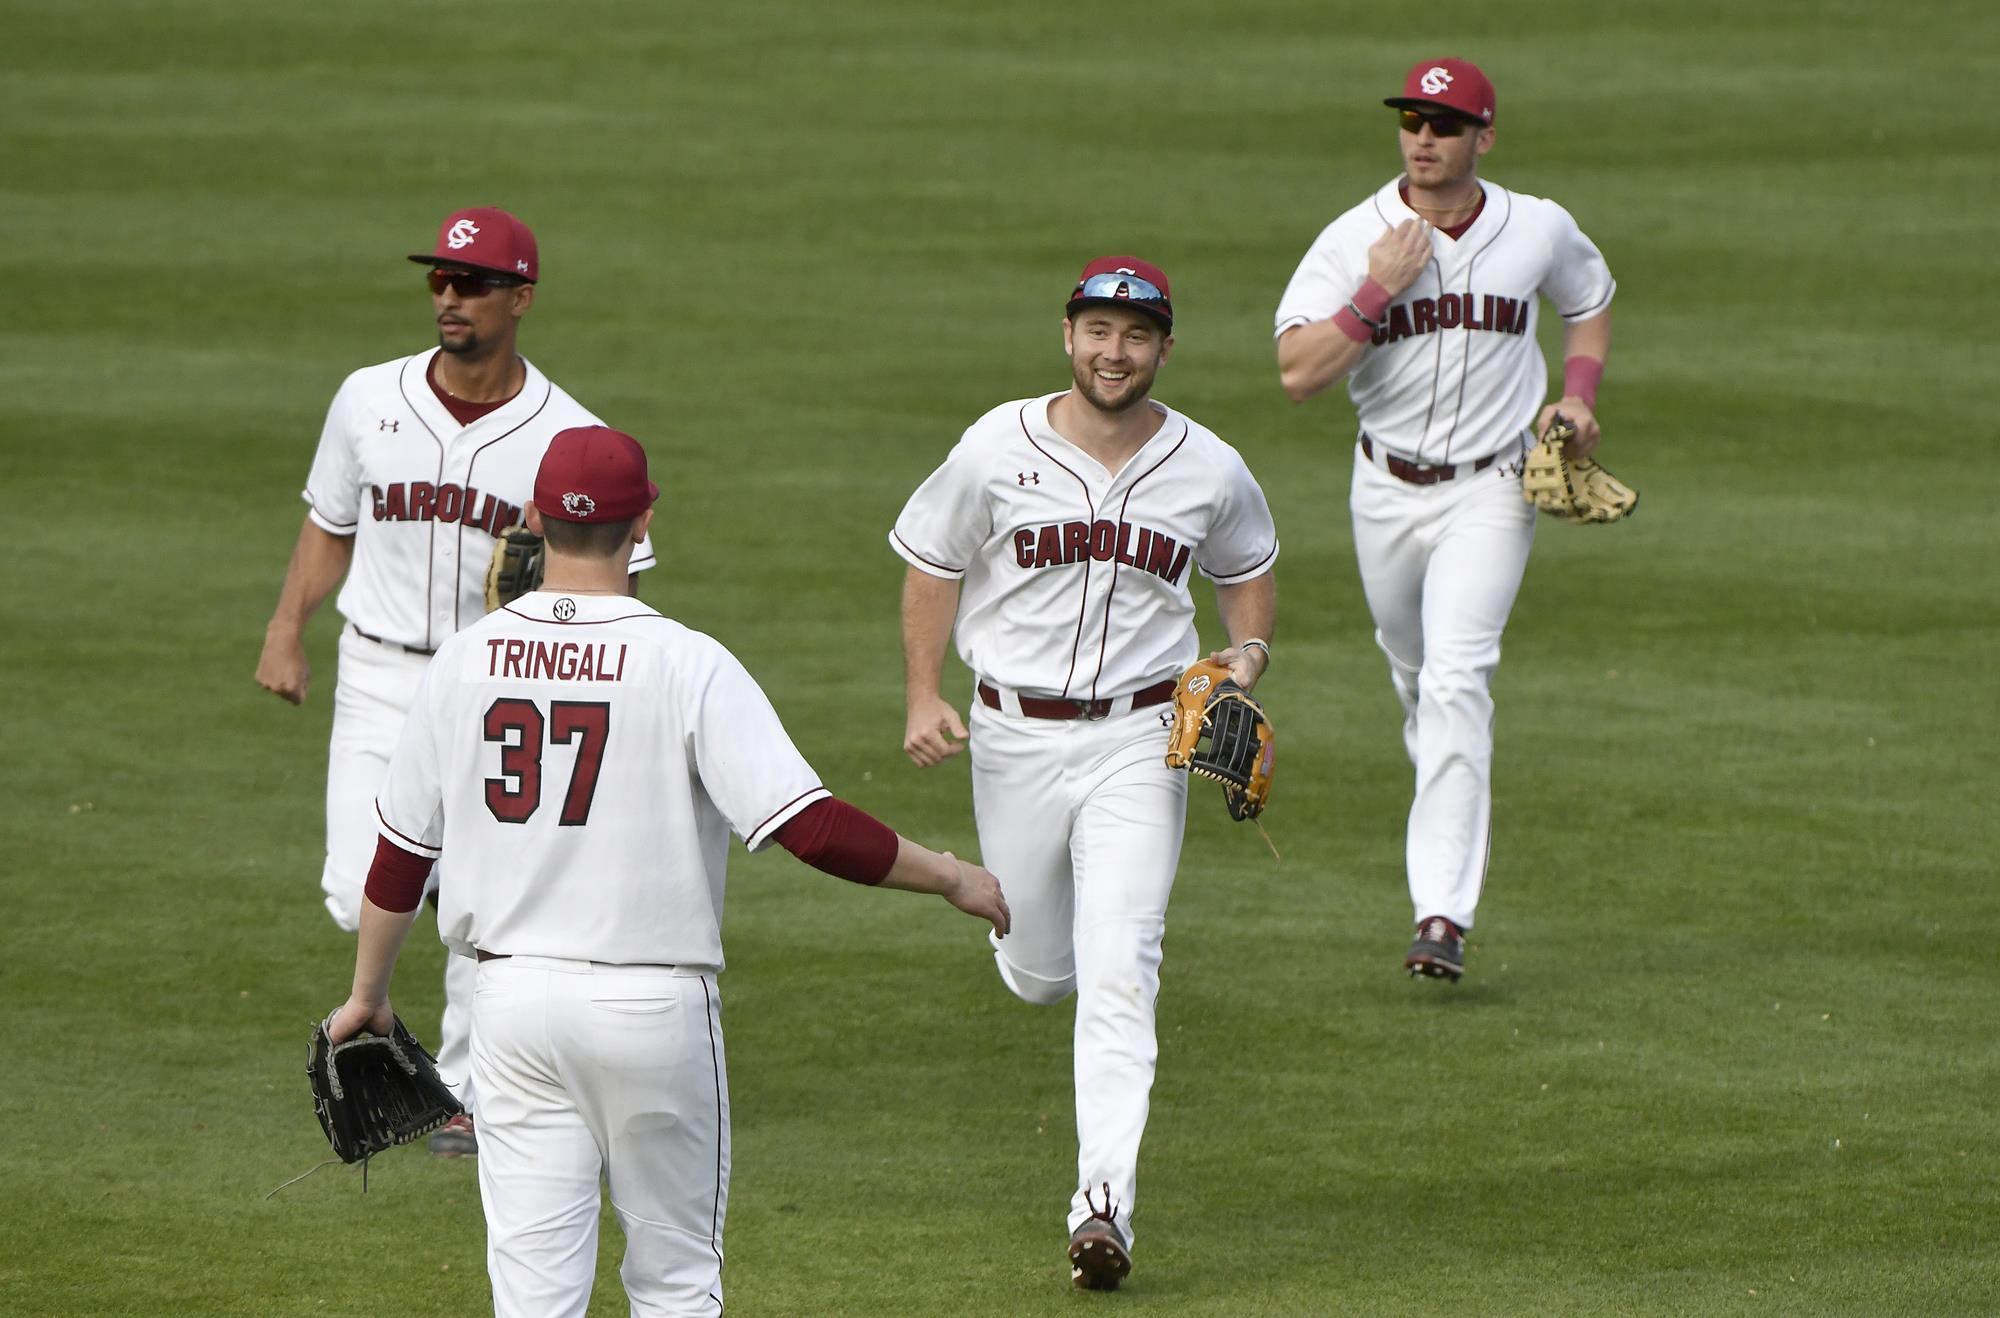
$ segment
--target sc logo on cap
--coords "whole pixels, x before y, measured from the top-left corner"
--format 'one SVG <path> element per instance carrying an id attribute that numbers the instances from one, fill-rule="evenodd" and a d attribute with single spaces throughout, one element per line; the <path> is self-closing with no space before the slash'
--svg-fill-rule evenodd
<path id="1" fill-rule="evenodd" d="M 1440 66 L 1433 66 L 1423 76 L 1420 82 L 1421 89 L 1427 94 L 1436 95 L 1445 91 L 1453 81 L 1451 72 Z"/>
<path id="2" fill-rule="evenodd" d="M 578 492 L 568 492 L 563 495 L 561 501 L 565 511 L 576 517 L 588 517 L 594 513 L 596 505 L 594 500 L 589 495 Z"/>
<path id="3" fill-rule="evenodd" d="M 471 245 L 480 230 L 471 220 L 462 218 L 453 224 L 446 237 L 447 246 L 455 250 Z"/>

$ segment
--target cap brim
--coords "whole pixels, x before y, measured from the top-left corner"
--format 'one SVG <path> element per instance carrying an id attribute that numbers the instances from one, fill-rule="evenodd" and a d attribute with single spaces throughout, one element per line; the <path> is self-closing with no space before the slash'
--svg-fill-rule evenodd
<path id="1" fill-rule="evenodd" d="M 1388 107 L 1402 109 L 1411 108 L 1422 109 L 1426 108 L 1440 112 L 1455 114 L 1472 122 L 1489 125 L 1490 121 L 1452 105 L 1437 101 L 1410 97 L 1384 98 L 1383 104 Z"/>
<path id="2" fill-rule="evenodd" d="M 409 254 L 407 259 L 411 262 L 433 266 L 452 266 L 515 278 L 533 284 L 535 280 L 517 270 L 485 265 L 456 258 L 442 257 L 428 253 Z"/>
<path id="3" fill-rule="evenodd" d="M 1066 312 L 1073 313 L 1081 307 L 1099 305 L 1121 308 L 1143 313 L 1159 322 L 1171 332 L 1173 322 L 1171 314 L 1146 303 L 1123 298 L 1074 298 L 1066 305 Z"/>

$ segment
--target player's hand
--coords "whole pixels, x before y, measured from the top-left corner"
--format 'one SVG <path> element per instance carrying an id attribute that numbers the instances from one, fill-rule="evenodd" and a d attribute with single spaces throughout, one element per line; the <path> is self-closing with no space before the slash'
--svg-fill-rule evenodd
<path id="1" fill-rule="evenodd" d="M 334 1012 L 328 1023 L 328 1039 L 334 1043 L 343 1042 L 363 1032 L 384 1036 L 393 1032 L 394 1012 L 387 999 L 375 1005 L 351 996 L 349 1000 Z"/>
<path id="2" fill-rule="evenodd" d="M 1268 667 L 1269 656 L 1261 646 L 1251 646 L 1245 651 L 1232 646 L 1209 654 L 1208 660 L 1229 667 L 1232 680 L 1247 692 L 1252 689 Z"/>
<path id="3" fill-rule="evenodd" d="M 1004 937 L 1010 930 L 1011 916 L 997 877 L 980 865 L 958 859 L 951 852 L 943 852 L 943 856 L 956 871 L 956 881 L 941 894 L 954 906 L 968 914 L 990 921 L 997 936 Z"/>
<path id="4" fill-rule="evenodd" d="M 254 677 L 260 686 L 295 705 L 303 704 L 309 683 L 310 669 L 302 638 L 289 632 L 268 631 Z"/>
<path id="5" fill-rule="evenodd" d="M 921 767 L 931 767 L 963 751 L 969 734 L 956 709 L 940 697 L 934 696 L 911 702 L 903 748 L 912 761 Z"/>
<path id="6" fill-rule="evenodd" d="M 1589 405 L 1580 397 L 1566 396 L 1558 402 L 1546 405 L 1538 416 L 1535 428 L 1536 436 L 1543 435 L 1558 412 L 1575 426 L 1577 434 L 1564 448 L 1565 456 L 1573 460 L 1588 457 L 1597 446 L 1600 438 L 1600 428 Z"/>
<path id="7" fill-rule="evenodd" d="M 1368 254 L 1369 276 L 1393 298 L 1409 288 L 1432 258 L 1431 236 L 1433 225 L 1419 218 L 1411 218 L 1388 230 L 1370 246 Z"/>

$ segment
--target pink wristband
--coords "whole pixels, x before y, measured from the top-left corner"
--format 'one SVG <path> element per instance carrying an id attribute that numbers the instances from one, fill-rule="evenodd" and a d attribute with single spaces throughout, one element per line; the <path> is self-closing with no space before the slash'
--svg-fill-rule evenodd
<path id="1" fill-rule="evenodd" d="M 1390 298 L 1388 293 L 1371 276 L 1361 287 L 1347 305 L 1334 315 L 1334 322 L 1344 335 L 1355 342 L 1368 342 L 1383 324 Z"/>
<path id="2" fill-rule="evenodd" d="M 1351 304 L 1365 320 L 1379 323 L 1384 320 L 1391 298 L 1387 291 L 1371 277 L 1366 280 L 1351 300 Z"/>
<path id="3" fill-rule="evenodd" d="M 1594 410 L 1598 388 L 1604 371 L 1604 362 L 1599 359 L 1580 355 L 1565 358 L 1564 371 L 1563 395 L 1580 398 Z"/>
<path id="4" fill-rule="evenodd" d="M 1374 331 L 1350 306 L 1341 308 L 1332 318 L 1335 325 L 1346 337 L 1357 343 L 1365 343 L 1372 339 Z"/>

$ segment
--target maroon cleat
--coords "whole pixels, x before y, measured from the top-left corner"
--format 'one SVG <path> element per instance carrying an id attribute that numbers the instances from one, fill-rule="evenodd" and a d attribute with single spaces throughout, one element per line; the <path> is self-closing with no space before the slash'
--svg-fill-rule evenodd
<path id="1" fill-rule="evenodd" d="M 1092 1215 L 1072 1231 L 1068 1247 L 1072 1284 L 1075 1289 L 1113 1291 L 1130 1272 L 1131 1262 L 1127 1244 L 1115 1221 L 1116 1207 L 1111 1201 L 1108 1183 L 1104 1188 L 1107 1206 L 1099 1211 L 1086 1190 L 1086 1200 L 1092 1209 Z"/>
<path id="2" fill-rule="evenodd" d="M 1432 916 L 1418 922 L 1415 938 L 1405 959 L 1405 967 L 1413 977 L 1419 975 L 1456 981 L 1462 976 L 1464 968 L 1463 930 L 1446 917 Z"/>
<path id="3" fill-rule="evenodd" d="M 429 1137 L 428 1146 L 431 1153 L 439 1157 L 452 1158 L 477 1155 L 477 1145 L 473 1118 L 469 1114 L 461 1113 L 452 1117 Z"/>

